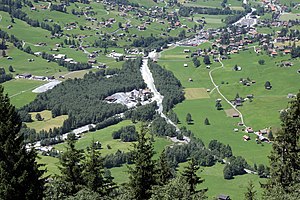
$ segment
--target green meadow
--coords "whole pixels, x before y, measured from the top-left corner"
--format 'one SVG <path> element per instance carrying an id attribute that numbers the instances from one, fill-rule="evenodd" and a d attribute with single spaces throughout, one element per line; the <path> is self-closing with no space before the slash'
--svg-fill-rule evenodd
<path id="1" fill-rule="evenodd" d="M 140 128 L 140 123 L 134 124 L 129 120 L 125 120 L 115 125 L 110 126 L 106 128 L 93 132 L 89 132 L 82 135 L 82 137 L 78 140 L 76 144 L 76 148 L 81 149 L 86 149 L 90 145 L 93 140 L 101 142 L 102 146 L 101 152 L 102 156 L 115 153 L 119 150 L 126 152 L 130 151 L 133 147 L 133 142 L 122 142 L 120 139 L 116 140 L 112 139 L 112 133 L 117 130 L 118 130 L 122 127 L 126 126 L 131 125 L 135 125 L 137 130 L 141 129 Z M 48 169 L 48 174 L 56 174 L 60 172 L 57 167 L 59 162 L 58 158 L 54 158 L 47 156 L 40 156 L 43 158 L 38 160 L 39 163 L 44 163 Z M 165 138 L 158 137 L 154 137 L 154 150 L 156 153 L 153 159 L 158 159 L 159 155 L 165 147 L 173 143 Z M 111 169 L 117 183 L 122 183 L 127 180 L 128 176 L 125 172 L 127 167 L 124 165 L 121 167 Z M 61 151 L 65 151 L 66 147 L 66 143 L 62 143 L 60 144 L 54 145 L 54 149 Z M 107 148 L 108 144 L 112 148 L 110 149 Z"/>
<path id="2" fill-rule="evenodd" d="M 11 103 L 17 107 L 18 108 L 19 108 L 33 101 L 37 94 L 32 92 L 32 90 L 46 83 L 42 81 L 37 81 L 20 79 L 16 79 L 16 80 L 7 81 L 7 82 L 1 84 L 4 88 L 4 93 L 7 93 L 10 98 Z"/>
<path id="3" fill-rule="evenodd" d="M 63 115 L 53 118 L 52 119 L 52 115 L 51 111 L 45 110 L 46 111 L 38 112 L 32 112 L 28 114 L 30 114 L 33 121 L 34 122 L 26 123 L 26 125 L 30 128 L 37 130 L 35 131 L 40 131 L 43 129 L 47 131 L 54 128 L 55 127 L 60 127 L 63 125 L 64 119 L 65 121 L 68 117 L 67 115 Z M 42 121 L 38 121 L 35 117 L 37 113 L 39 113 L 43 119 Z"/>

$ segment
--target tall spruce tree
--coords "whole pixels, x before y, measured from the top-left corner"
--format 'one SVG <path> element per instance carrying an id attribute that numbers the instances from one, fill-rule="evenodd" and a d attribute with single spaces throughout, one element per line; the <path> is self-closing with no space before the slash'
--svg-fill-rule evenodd
<path id="1" fill-rule="evenodd" d="M 255 200 L 256 198 L 256 193 L 258 193 L 254 190 L 254 186 L 252 181 L 250 180 L 248 184 L 247 190 L 244 197 L 245 200 Z"/>
<path id="2" fill-rule="evenodd" d="M 67 138 L 67 145 L 66 150 L 62 155 L 60 159 L 60 164 L 59 168 L 61 172 L 60 180 L 66 185 L 67 190 L 65 191 L 61 191 L 67 195 L 73 195 L 79 191 L 83 186 L 83 178 L 82 174 L 83 166 L 81 162 L 83 157 L 83 150 L 79 150 L 75 148 L 76 139 L 74 134 L 69 134 Z"/>
<path id="3" fill-rule="evenodd" d="M 129 170 L 129 182 L 127 185 L 133 199 L 140 200 L 149 199 L 151 195 L 151 186 L 156 185 L 155 172 L 155 162 L 152 158 L 154 154 L 153 145 L 149 138 L 146 138 L 146 132 L 147 132 L 146 128 L 143 124 L 141 128 L 141 132 L 138 136 L 137 144 L 134 144 L 134 148 L 132 152 L 133 157 L 134 167 L 128 166 Z"/>
<path id="4" fill-rule="evenodd" d="M 298 93 L 296 99 L 290 102 L 289 108 L 281 114 L 281 130 L 277 133 L 272 146 L 272 151 L 270 157 L 269 155 L 271 168 L 270 174 L 270 178 L 267 184 L 262 186 L 266 187 L 264 195 L 265 199 L 276 199 L 280 198 L 291 199 L 300 199 L 300 143 L 299 139 L 300 135 L 300 93 Z"/>
<path id="5" fill-rule="evenodd" d="M 87 150 L 87 152 L 85 158 L 83 162 L 83 173 L 84 185 L 90 190 L 98 193 L 101 197 L 109 196 L 116 187 L 116 184 L 113 183 L 112 179 L 109 178 L 109 179 L 105 177 L 105 172 L 103 162 L 103 158 L 102 158 L 99 150 L 96 150 L 96 146 L 93 140 L 91 145 Z"/>
<path id="6" fill-rule="evenodd" d="M 204 180 L 197 176 L 197 172 L 199 169 L 200 168 L 198 164 L 194 158 L 193 158 L 189 161 L 188 166 L 186 166 L 182 174 L 182 177 L 185 179 L 189 186 L 189 190 L 191 194 L 195 194 L 196 193 L 200 191 L 196 191 L 196 186 L 199 184 L 204 182 Z"/>
<path id="7" fill-rule="evenodd" d="M 170 164 L 169 164 L 165 154 L 165 150 L 163 150 L 157 163 L 157 183 L 160 185 L 165 185 L 168 181 L 174 177 L 173 170 L 170 166 Z"/>
<path id="8" fill-rule="evenodd" d="M 3 94 L 4 89 L 0 84 L 0 199 L 10 200 L 21 199 L 42 199 L 45 181 L 45 178 L 41 178 L 46 170 L 38 170 L 42 165 L 36 163 L 37 153 L 33 149 L 27 150 L 25 144 L 23 143 L 24 137 L 20 132 L 22 122 L 13 105 L 11 105 L 8 96 Z"/>

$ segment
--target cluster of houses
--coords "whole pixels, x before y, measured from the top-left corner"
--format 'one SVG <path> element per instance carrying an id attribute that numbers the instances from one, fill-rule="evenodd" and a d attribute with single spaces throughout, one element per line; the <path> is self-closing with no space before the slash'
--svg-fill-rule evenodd
<path id="1" fill-rule="evenodd" d="M 262 129 L 258 131 L 254 131 L 252 127 L 248 127 L 244 129 L 241 129 L 246 133 L 248 134 L 243 135 L 242 138 L 244 141 L 248 141 L 251 140 L 250 134 L 254 134 L 256 138 L 255 140 L 257 143 L 261 142 L 265 142 L 269 143 L 270 141 L 270 140 L 267 135 L 271 132 L 271 129 L 268 128 Z M 239 129 L 235 128 L 234 131 L 237 132 L 238 132 Z M 240 125 L 239 123 L 238 125 Z"/>
<path id="2" fill-rule="evenodd" d="M 144 89 L 136 90 L 136 89 L 134 90 L 126 93 L 122 92 L 116 93 L 112 95 L 105 98 L 105 102 L 106 101 L 110 103 L 119 103 L 125 105 L 129 108 L 131 108 L 135 106 L 139 103 L 140 103 L 143 105 L 151 102 L 152 94 L 150 89 Z"/>
<path id="3" fill-rule="evenodd" d="M 51 81 L 55 80 L 54 76 L 38 76 L 27 73 L 23 73 L 25 74 L 20 74 L 15 77 L 17 79 L 27 79 L 34 80 L 47 81 Z"/>

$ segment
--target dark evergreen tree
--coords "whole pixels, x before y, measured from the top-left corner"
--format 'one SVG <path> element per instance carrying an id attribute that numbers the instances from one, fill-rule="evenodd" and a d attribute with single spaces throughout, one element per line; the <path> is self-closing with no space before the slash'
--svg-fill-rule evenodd
<path id="1" fill-rule="evenodd" d="M 223 108 L 222 107 L 222 103 L 221 105 L 220 101 L 217 101 L 215 106 L 217 109 L 218 110 L 222 110 Z"/>
<path id="2" fill-rule="evenodd" d="M 265 190 L 264 198 L 275 199 L 279 197 L 294 199 L 300 198 L 300 178 L 300 153 L 299 155 L 300 147 L 300 140 L 299 142 L 300 134 L 300 91 L 297 95 L 296 99 L 290 102 L 289 107 L 281 116 L 281 130 L 277 133 L 273 143 L 270 157 L 270 163 L 271 169 L 270 174 L 270 178 L 267 184 L 265 186 L 264 184 Z"/>
<path id="3" fill-rule="evenodd" d="M 205 55 L 203 59 L 203 63 L 205 63 L 207 65 L 211 63 L 210 60 L 209 56 L 207 55 Z"/>
<path id="4" fill-rule="evenodd" d="M 190 193 L 193 194 L 197 193 L 199 191 L 196 191 L 196 186 L 201 183 L 205 181 L 204 180 L 197 176 L 197 172 L 199 169 L 200 168 L 197 163 L 195 159 L 193 157 L 186 168 L 185 166 L 185 169 L 182 174 L 182 176 L 186 181 L 188 184 Z"/>
<path id="5" fill-rule="evenodd" d="M 245 194 L 244 200 L 255 200 L 256 198 L 256 191 L 254 190 L 254 186 L 252 181 L 250 180 L 247 187 L 247 190 Z"/>
<path id="6" fill-rule="evenodd" d="M 82 188 L 84 181 L 83 183 L 83 178 L 82 173 L 83 167 L 81 163 L 83 156 L 83 150 L 79 150 L 75 148 L 76 138 L 75 139 L 75 134 L 69 134 L 67 138 L 67 145 L 66 150 L 62 155 L 60 159 L 60 164 L 59 168 L 61 172 L 60 180 L 63 182 L 67 185 L 67 191 L 61 191 L 67 195 L 73 195 L 77 193 Z"/>
<path id="7" fill-rule="evenodd" d="M 8 96 L 3 94 L 4 89 L 0 84 L 0 156 L 0 199 L 10 200 L 21 199 L 29 200 L 34 199 L 42 199 L 44 190 L 45 178 L 41 178 L 46 170 L 38 170 L 42 165 L 36 163 L 37 154 L 34 149 L 27 150 L 23 142 L 24 140 L 24 135 L 20 133 L 21 124 L 22 124 L 21 120 L 13 105 L 11 105 Z"/>
<path id="8" fill-rule="evenodd" d="M 9 67 L 9 71 L 12 72 L 14 72 L 15 71 L 11 65 Z"/>
<path id="9" fill-rule="evenodd" d="M 208 119 L 209 118 L 205 118 L 204 124 L 206 125 L 210 125 L 210 123 Z"/>
<path id="10" fill-rule="evenodd" d="M 149 199 L 151 195 L 151 190 L 152 186 L 156 185 L 155 174 L 155 162 L 152 158 L 154 154 L 153 146 L 150 139 L 146 138 L 146 128 L 142 124 L 141 132 L 138 136 L 138 140 L 136 144 L 133 145 L 134 149 L 133 148 L 132 154 L 134 165 L 134 167 L 128 166 L 129 170 L 129 182 L 127 185 L 128 189 L 131 193 L 131 197 L 136 200 L 140 200 Z"/>
<path id="11" fill-rule="evenodd" d="M 101 156 L 100 151 L 96 149 L 95 143 L 93 140 L 92 143 L 88 149 L 83 162 L 83 169 L 82 176 L 83 174 L 84 185 L 90 190 L 98 193 L 101 197 L 109 196 L 116 187 L 111 178 L 107 179 L 104 175 L 105 171 L 104 170 L 103 159 Z"/>
<path id="12" fill-rule="evenodd" d="M 189 112 L 186 116 L 186 120 L 187 124 L 191 124 L 193 120 L 192 121 L 192 117 L 190 113 Z"/>
<path id="13" fill-rule="evenodd" d="M 163 185 L 167 184 L 168 181 L 174 177 L 173 170 L 169 164 L 165 154 L 165 150 L 163 150 L 157 163 L 157 181 L 159 185 Z"/>
<path id="14" fill-rule="evenodd" d="M 43 119 L 41 115 L 39 114 L 41 113 L 37 113 L 35 117 L 37 121 L 42 121 Z"/>

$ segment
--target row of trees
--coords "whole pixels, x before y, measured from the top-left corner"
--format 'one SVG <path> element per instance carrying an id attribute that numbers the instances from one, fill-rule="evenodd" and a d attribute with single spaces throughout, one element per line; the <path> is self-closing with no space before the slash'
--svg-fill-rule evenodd
<path id="1" fill-rule="evenodd" d="M 134 125 L 129 125 L 131 126 L 126 126 L 121 128 L 121 129 L 118 130 L 113 132 L 112 135 L 113 139 L 121 139 L 121 141 L 126 142 L 132 142 L 137 140 L 137 138 L 138 134 Z"/>
<path id="2" fill-rule="evenodd" d="M 150 69 L 152 73 L 155 83 L 157 89 L 164 97 L 163 102 L 164 112 L 168 112 L 175 105 L 183 101 L 184 99 L 184 94 L 182 86 L 180 82 L 175 76 L 173 73 L 165 69 L 159 65 L 151 61 L 150 65 Z"/>
<path id="3" fill-rule="evenodd" d="M 13 74 L 7 74 L 4 68 L 0 68 L 0 83 L 1 83 L 11 80 L 13 76 L 11 75 Z"/>
<path id="4" fill-rule="evenodd" d="M 153 36 L 145 37 L 141 37 L 134 40 L 132 44 L 133 47 L 142 47 L 146 49 L 146 51 L 151 51 L 149 50 L 155 49 L 159 51 L 161 47 L 167 47 L 167 44 L 178 41 L 178 40 L 183 39 L 184 35 L 181 34 L 181 37 L 173 37 L 169 36 L 165 38 L 159 37 L 161 38 L 157 38 Z"/>

